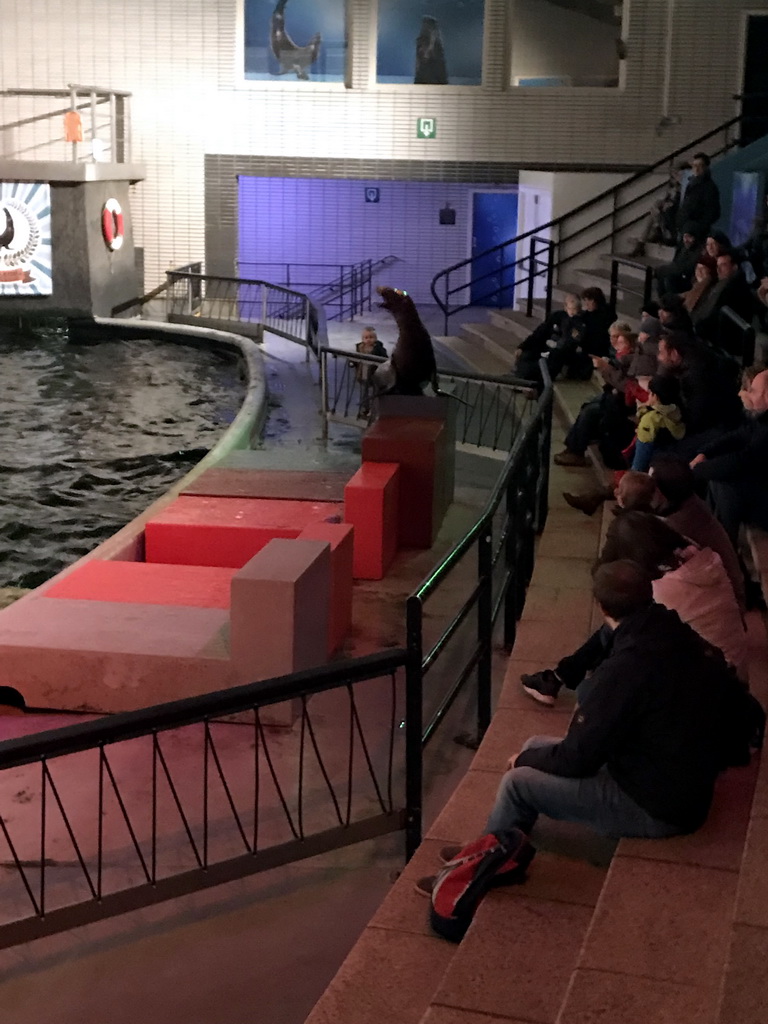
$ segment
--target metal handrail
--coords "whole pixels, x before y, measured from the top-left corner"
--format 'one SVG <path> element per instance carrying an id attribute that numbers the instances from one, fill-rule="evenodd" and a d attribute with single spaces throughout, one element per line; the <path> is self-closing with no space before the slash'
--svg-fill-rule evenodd
<path id="1" fill-rule="evenodd" d="M 725 350 L 729 356 L 737 359 L 743 367 L 751 366 L 754 362 L 756 339 L 756 333 L 753 325 L 749 323 L 730 307 L 724 306 L 719 311 L 718 315 L 720 327 L 719 334 L 722 338 L 724 320 L 736 327 L 740 333 L 741 337 L 738 354 L 727 348 Z"/>
<path id="2" fill-rule="evenodd" d="M 434 300 L 443 312 L 445 321 L 445 333 L 449 332 L 448 323 L 450 316 L 471 307 L 472 302 L 451 307 L 448 300 L 452 293 L 470 287 L 475 278 L 463 283 L 459 288 L 451 290 L 448 283 L 451 274 L 471 266 L 478 260 L 517 244 L 543 232 L 559 229 L 571 219 L 588 210 L 593 209 L 609 198 L 614 200 L 612 209 L 589 223 L 578 228 L 570 235 L 560 237 L 557 243 L 561 252 L 568 242 L 607 220 L 614 222 L 616 216 L 664 187 L 663 181 L 640 196 L 630 198 L 625 204 L 617 205 L 615 201 L 622 191 L 647 176 L 672 163 L 678 157 L 721 133 L 725 133 L 726 143 L 715 155 L 719 155 L 731 148 L 728 138 L 729 129 L 745 120 L 740 113 L 629 176 L 617 185 L 610 187 L 561 216 L 458 262 L 439 272 L 432 280 L 430 288 Z M 570 253 L 553 262 L 553 270 L 569 262 L 615 235 L 612 229 L 605 237 L 591 242 L 576 253 Z M 622 226 L 622 231 L 643 218 L 644 213 L 629 224 Z M 445 282 L 443 294 L 439 294 L 438 285 L 441 280 Z"/>
<path id="3" fill-rule="evenodd" d="M 628 266 L 638 270 L 642 270 L 644 274 L 643 285 L 643 308 L 647 308 L 648 303 L 652 300 L 653 288 L 654 267 L 630 257 L 613 256 L 611 261 L 610 292 L 609 304 L 612 308 L 616 309 L 617 298 L 619 287 L 619 270 L 621 266 Z"/>

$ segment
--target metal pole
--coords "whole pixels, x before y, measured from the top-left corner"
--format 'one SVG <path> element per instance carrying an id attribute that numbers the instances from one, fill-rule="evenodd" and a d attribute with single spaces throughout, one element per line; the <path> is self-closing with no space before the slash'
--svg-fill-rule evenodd
<path id="1" fill-rule="evenodd" d="M 613 258 L 611 266 L 610 289 L 610 304 L 614 309 L 616 306 L 618 287 L 618 280 L 619 264 L 617 260 Z"/>
<path id="2" fill-rule="evenodd" d="M 541 410 L 541 428 L 539 448 L 538 487 L 537 506 L 535 514 L 535 531 L 540 534 L 544 529 L 548 514 L 548 495 L 550 468 L 551 433 L 552 427 L 553 394 L 550 388 L 545 404 Z"/>
<path id="3" fill-rule="evenodd" d="M 527 299 L 526 316 L 531 317 L 533 313 L 533 293 L 535 266 L 535 244 L 533 236 L 529 244 L 528 267 L 528 276 Z"/>
<path id="4" fill-rule="evenodd" d="M 327 365 L 328 353 L 324 348 L 319 351 L 320 365 L 321 407 L 321 416 L 322 420 L 321 433 L 321 439 L 327 445 L 329 435 L 328 418 L 328 376 Z"/>
<path id="5" fill-rule="evenodd" d="M 555 242 L 549 239 L 548 244 L 548 257 L 546 285 L 545 311 L 546 317 L 550 316 L 552 309 L 553 287 L 555 263 Z"/>
<path id="6" fill-rule="evenodd" d="M 493 603 L 492 585 L 493 567 L 493 528 L 492 517 L 489 518 L 478 540 L 478 572 L 480 587 L 477 606 L 477 636 L 480 652 L 477 668 L 477 742 L 481 741 L 490 724 L 491 718 Z"/>
<path id="7" fill-rule="evenodd" d="M 77 107 L 77 96 L 75 88 L 70 88 L 70 111 L 76 111 Z M 71 162 L 77 162 L 77 142 L 71 142 Z"/>
<path id="8" fill-rule="evenodd" d="M 505 650 L 512 651 L 516 638 L 517 616 L 517 601 L 515 577 L 517 572 L 516 557 L 517 522 L 516 491 L 516 481 L 513 473 L 507 485 L 505 502 L 506 506 L 506 524 L 507 533 L 505 545 L 505 568 L 507 576 L 511 577 L 506 590 L 504 608 L 504 634 L 503 641 Z"/>
<path id="9" fill-rule="evenodd" d="M 118 159 L 119 155 L 117 140 L 117 107 L 115 94 L 111 92 L 109 95 L 109 118 L 110 122 L 109 126 L 110 144 L 110 160 L 113 162 L 122 162 Z"/>
<path id="10" fill-rule="evenodd" d="M 422 825 L 423 773 L 422 731 L 423 727 L 423 651 L 422 628 L 423 609 L 421 599 L 412 595 L 406 603 L 406 621 L 408 660 L 406 666 L 405 711 L 405 744 L 406 860 L 410 860 L 421 842 Z"/>
<path id="11" fill-rule="evenodd" d="M 95 160 L 93 145 L 93 140 L 97 138 L 97 99 L 95 91 L 91 91 L 90 96 L 90 107 L 91 129 L 91 146 L 92 160 Z"/>

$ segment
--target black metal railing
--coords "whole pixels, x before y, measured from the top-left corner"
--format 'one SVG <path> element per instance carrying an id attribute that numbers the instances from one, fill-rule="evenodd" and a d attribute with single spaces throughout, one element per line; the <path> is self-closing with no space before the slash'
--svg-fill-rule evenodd
<path id="1" fill-rule="evenodd" d="M 432 295 L 444 314 L 445 333 L 450 334 L 449 323 L 451 317 L 482 301 L 490 303 L 509 290 L 509 283 L 504 281 L 490 287 L 481 300 L 476 297 L 478 283 L 490 277 L 483 269 L 494 256 L 503 263 L 508 250 L 545 233 L 556 237 L 551 269 L 547 270 L 550 282 L 566 266 L 587 253 L 600 249 L 620 235 L 626 236 L 628 232 L 646 218 L 652 200 L 661 195 L 667 186 L 667 177 L 661 171 L 671 173 L 676 159 L 698 147 L 721 137 L 720 143 L 709 146 L 711 158 L 720 156 L 739 144 L 738 132 L 732 130 L 743 123 L 743 116 L 737 115 L 694 139 L 565 214 L 486 250 L 458 262 L 438 273 L 431 282 Z M 530 281 L 530 277 L 515 283 L 519 286 Z"/>
<path id="2" fill-rule="evenodd" d="M 395 650 L 335 665 L 0 743 L 0 783 L 7 797 L 0 823 L 0 848 L 6 869 L 0 888 L 0 949 L 385 834 L 404 830 L 408 855 L 419 845 L 421 829 L 420 765 L 421 761 L 421 671 L 405 650 Z M 284 719 L 288 707 L 296 721 L 292 729 L 270 727 L 276 713 Z"/>
<path id="3" fill-rule="evenodd" d="M 251 325 L 261 337 L 265 331 L 306 346 L 307 352 L 316 352 L 321 342 L 320 330 L 325 321 L 318 307 L 303 293 L 264 281 L 199 273 L 182 268 L 168 271 L 166 275 L 168 284 L 166 291 L 167 315 L 169 320 L 221 326 Z"/>
<path id="4" fill-rule="evenodd" d="M 642 307 L 646 309 L 653 296 L 654 267 L 630 257 L 613 256 L 611 262 L 610 287 L 610 294 L 609 303 L 614 310 L 617 304 L 618 292 L 622 290 L 642 291 Z M 620 267 L 629 267 L 642 273 L 642 278 L 620 280 Z"/>
<path id="5" fill-rule="evenodd" d="M 518 434 L 506 464 L 480 518 L 407 600 L 407 645 L 413 659 L 422 665 L 424 700 L 430 700 L 429 673 L 439 664 L 453 679 L 437 693 L 428 708 L 422 735 L 424 746 L 428 744 L 474 672 L 475 682 L 476 733 L 468 742 L 473 747 L 478 744 L 490 724 L 493 640 L 497 622 L 503 618 L 503 645 L 510 651 L 515 643 L 517 621 L 523 610 L 525 593 L 533 571 L 536 536 L 546 523 L 553 391 L 545 361 L 541 364 L 545 386 L 531 417 Z M 448 577 L 462 575 L 461 606 L 427 650 L 425 640 L 425 605 L 441 590 Z M 469 640 L 462 626 L 472 619 L 473 629 Z"/>
<path id="6" fill-rule="evenodd" d="M 718 315 L 719 321 L 716 347 L 735 360 L 740 367 L 749 367 L 754 363 L 756 339 L 755 328 L 731 308 L 726 306 L 721 308 Z"/>
<path id="7" fill-rule="evenodd" d="M 521 429 L 528 421 L 536 408 L 530 382 L 510 376 L 493 376 L 439 369 L 437 377 L 440 390 L 456 399 L 456 440 L 459 444 L 480 449 L 509 452 Z M 377 365 L 383 362 L 384 358 L 329 347 L 319 350 L 320 366 L 323 436 L 327 438 L 329 423 L 336 422 L 366 428 L 374 413 L 372 377 Z"/>

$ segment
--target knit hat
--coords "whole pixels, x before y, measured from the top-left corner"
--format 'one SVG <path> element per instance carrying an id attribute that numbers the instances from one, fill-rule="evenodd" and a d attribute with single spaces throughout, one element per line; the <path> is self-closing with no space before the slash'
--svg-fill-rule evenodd
<path id="1" fill-rule="evenodd" d="M 673 405 L 678 404 L 680 396 L 679 393 L 679 385 L 676 378 L 667 374 L 658 374 L 653 376 L 648 385 L 648 390 L 657 397 L 662 405 Z"/>
<path id="2" fill-rule="evenodd" d="M 651 340 L 658 340 L 662 326 L 658 318 L 650 316 L 643 318 L 640 323 L 639 334 L 647 334 Z"/>

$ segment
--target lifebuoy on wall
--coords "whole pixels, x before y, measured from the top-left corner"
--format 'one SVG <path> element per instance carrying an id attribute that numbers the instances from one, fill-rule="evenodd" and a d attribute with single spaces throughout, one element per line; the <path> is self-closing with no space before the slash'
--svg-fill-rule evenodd
<path id="1" fill-rule="evenodd" d="M 117 251 L 122 247 L 124 239 L 124 218 L 120 204 L 115 198 L 110 198 L 105 202 L 102 212 L 102 231 L 105 242 L 108 248 L 113 251 Z"/>

